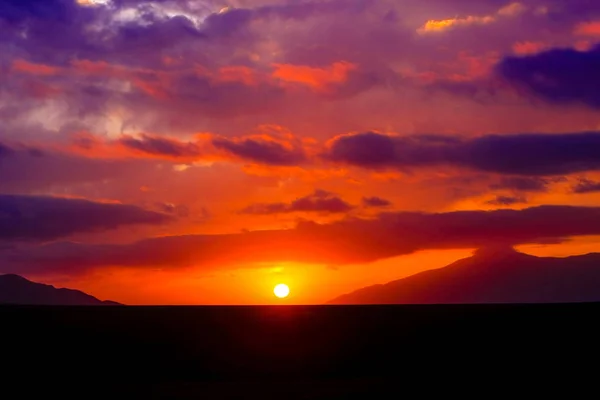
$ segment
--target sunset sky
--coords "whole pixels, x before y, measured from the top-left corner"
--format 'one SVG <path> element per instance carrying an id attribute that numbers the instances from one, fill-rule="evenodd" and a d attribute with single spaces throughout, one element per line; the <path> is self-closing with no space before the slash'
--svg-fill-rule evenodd
<path id="1" fill-rule="evenodd" d="M 563 256 L 600 251 L 600 2 L 593 0 L 480 0 L 1 0 L 0 5 L 0 273 L 16 273 L 36 281 L 79 289 L 95 296 L 130 304 L 318 304 L 361 287 L 394 280 L 469 256 L 476 248 L 502 242 L 534 255 Z M 278 282 L 290 285 L 290 298 L 278 301 L 271 292 Z"/>

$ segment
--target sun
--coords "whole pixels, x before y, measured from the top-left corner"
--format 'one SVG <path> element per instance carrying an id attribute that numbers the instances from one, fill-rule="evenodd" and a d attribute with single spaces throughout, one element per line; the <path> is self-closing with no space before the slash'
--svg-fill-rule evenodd
<path id="1" fill-rule="evenodd" d="M 285 298 L 289 295 L 290 291 L 289 287 L 285 284 L 279 284 L 275 286 L 273 291 L 276 297 L 281 298 Z"/>

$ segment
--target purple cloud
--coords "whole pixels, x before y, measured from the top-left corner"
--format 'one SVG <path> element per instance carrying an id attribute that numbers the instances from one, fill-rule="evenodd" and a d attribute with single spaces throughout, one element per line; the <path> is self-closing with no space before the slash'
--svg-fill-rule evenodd
<path id="1" fill-rule="evenodd" d="M 125 180 L 132 180 L 142 171 L 146 170 L 153 165 L 147 160 L 107 160 L 83 157 L 22 146 L 6 147 L 5 156 L 0 155 L 0 193 L 25 193 L 51 189 L 58 187 L 64 188 L 74 185 L 82 185 L 101 182 L 118 177 Z"/>
<path id="2" fill-rule="evenodd" d="M 571 49 L 556 49 L 526 57 L 506 57 L 497 67 L 497 73 L 513 85 L 525 89 L 529 92 L 545 100 L 555 103 L 581 103 L 596 108 L 600 108 L 600 45 L 588 51 L 579 51 Z"/>
<path id="3" fill-rule="evenodd" d="M 0 144 L 0 157 L 8 156 L 9 155 L 13 153 L 13 150 L 9 147 L 1 143 Z"/>
<path id="4" fill-rule="evenodd" d="M 370 208 L 377 208 L 388 207 L 392 205 L 393 204 L 389 201 L 385 199 L 378 197 L 363 197 L 362 202 L 363 206 Z"/>
<path id="5" fill-rule="evenodd" d="M 201 155 L 201 150 L 196 144 L 188 142 L 182 142 L 163 137 L 156 137 L 144 135 L 140 138 L 135 138 L 129 136 L 119 139 L 119 143 L 129 148 L 153 155 L 160 155 L 174 157 L 197 157 Z"/>
<path id="6" fill-rule="evenodd" d="M 600 234 L 600 207 L 541 206 L 522 210 L 466 211 L 433 214 L 419 213 L 387 213 L 371 220 L 351 219 L 323 225 L 310 222 L 300 223 L 295 229 L 287 230 L 259 231 L 224 235 L 199 235 L 160 237 L 123 245 L 99 244 L 58 243 L 27 249 L 6 249 L 0 253 L 0 272 L 13 273 L 35 272 L 39 273 L 60 271 L 75 274 L 107 266 L 153 267 L 223 269 L 238 268 L 242 265 L 264 262 L 297 262 L 340 265 L 368 262 L 429 249 L 476 248 L 502 244 L 507 245 L 558 242 L 570 237 Z"/>
<path id="7" fill-rule="evenodd" d="M 0 5 L 0 17 L 11 23 L 20 23 L 28 20 L 37 19 L 43 19 L 60 22 L 67 22 L 70 13 L 77 9 L 74 0 L 48 0 L 44 1 L 34 0 L 4 0 Z"/>
<path id="8" fill-rule="evenodd" d="M 316 190 L 315 192 L 307 196 L 296 199 L 290 203 L 276 203 L 254 204 L 242 210 L 241 213 L 245 214 L 264 215 L 299 212 L 336 213 L 345 213 L 351 211 L 355 207 L 329 192 L 321 190 Z"/>
<path id="9" fill-rule="evenodd" d="M 114 229 L 122 226 L 136 224 L 147 224 L 154 225 L 165 224 L 172 219 L 167 215 L 150 211 L 131 205 L 108 203 L 99 203 L 87 200 L 38 196 L 8 195 L 0 195 L 0 240 L 7 241 L 36 241 L 53 240 L 73 234 Z"/>
<path id="10" fill-rule="evenodd" d="M 305 162 L 306 158 L 304 150 L 300 147 L 287 147 L 280 143 L 273 141 L 261 140 L 248 138 L 237 141 L 225 138 L 214 138 L 211 143 L 216 147 L 225 150 L 238 157 L 248 160 L 271 165 L 285 166 L 292 165 L 297 165 Z"/>
<path id="11" fill-rule="evenodd" d="M 489 135 L 469 139 L 428 135 L 416 136 L 389 136 L 371 132 L 359 134 L 339 136 L 332 141 L 324 158 L 330 161 L 368 168 L 398 168 L 433 167 L 447 165 L 470 168 L 475 170 L 505 174 L 541 176 L 559 175 L 600 169 L 600 133 L 590 132 L 563 134 L 535 134 Z"/>
<path id="12" fill-rule="evenodd" d="M 600 192 L 600 182 L 593 181 L 585 179 L 581 179 L 572 189 L 574 193 L 579 194 L 583 194 Z"/>
<path id="13" fill-rule="evenodd" d="M 365 0 L 331 0 L 323 2 L 311 1 L 299 3 L 276 4 L 261 6 L 254 8 L 233 8 L 221 13 L 215 13 L 210 15 L 203 24 L 202 31 L 207 37 L 211 38 L 228 37 L 244 29 L 251 23 L 263 19 L 304 20 L 312 16 L 344 12 L 355 12 L 359 13 L 368 5 L 369 1 Z"/>
<path id="14" fill-rule="evenodd" d="M 490 185 L 490 189 L 495 190 L 513 190 L 521 192 L 547 192 L 548 190 L 547 184 L 551 183 L 549 179 L 547 179 L 536 177 L 505 177 L 498 182 Z"/>
<path id="15" fill-rule="evenodd" d="M 492 200 L 486 202 L 486 204 L 497 206 L 511 206 L 511 205 L 527 203 L 527 199 L 523 197 L 500 196 L 498 196 Z"/>

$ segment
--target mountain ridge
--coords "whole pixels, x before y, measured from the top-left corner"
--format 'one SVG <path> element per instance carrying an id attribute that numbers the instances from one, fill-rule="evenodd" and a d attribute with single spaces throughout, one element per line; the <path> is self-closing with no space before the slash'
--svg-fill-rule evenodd
<path id="1" fill-rule="evenodd" d="M 122 305 L 116 302 L 107 300 L 103 301 L 82 291 L 68 288 L 57 288 L 51 285 L 31 281 L 19 275 L 13 274 L 4 274 L 0 276 L 0 305 L 72 305 L 99 306 Z"/>
<path id="2" fill-rule="evenodd" d="M 326 304 L 458 304 L 501 303 L 551 303 L 574 302 L 600 302 L 600 253 L 591 253 L 584 255 L 561 258 L 553 257 L 538 257 L 518 252 L 512 248 L 483 248 L 474 252 L 473 256 L 459 260 L 441 268 L 421 272 L 411 276 L 383 284 L 368 286 L 337 297 Z"/>

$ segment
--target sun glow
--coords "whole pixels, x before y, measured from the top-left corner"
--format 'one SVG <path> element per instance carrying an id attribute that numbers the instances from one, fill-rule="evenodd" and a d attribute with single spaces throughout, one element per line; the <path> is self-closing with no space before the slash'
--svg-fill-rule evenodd
<path id="1" fill-rule="evenodd" d="M 276 297 L 281 298 L 285 298 L 289 295 L 290 291 L 289 287 L 285 284 L 279 284 L 275 286 L 273 291 Z"/>

